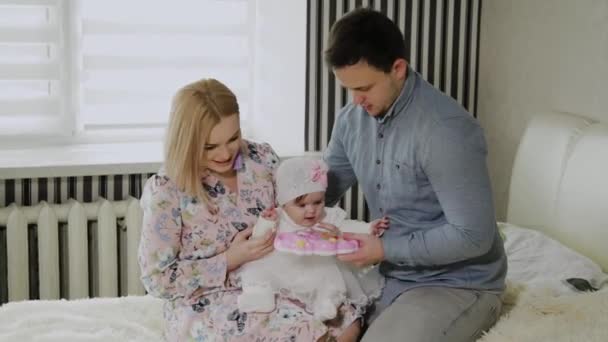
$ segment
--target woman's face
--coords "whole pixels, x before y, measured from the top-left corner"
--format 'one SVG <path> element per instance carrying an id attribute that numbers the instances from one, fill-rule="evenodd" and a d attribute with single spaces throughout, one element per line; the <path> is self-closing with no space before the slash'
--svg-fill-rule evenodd
<path id="1" fill-rule="evenodd" d="M 233 172 L 233 165 L 239 151 L 241 143 L 241 136 L 239 118 L 239 114 L 234 114 L 227 117 L 222 118 L 220 122 L 211 130 L 208 141 L 204 142 L 204 149 L 206 154 L 206 158 L 205 162 L 209 170 L 217 174 L 221 175 Z"/>

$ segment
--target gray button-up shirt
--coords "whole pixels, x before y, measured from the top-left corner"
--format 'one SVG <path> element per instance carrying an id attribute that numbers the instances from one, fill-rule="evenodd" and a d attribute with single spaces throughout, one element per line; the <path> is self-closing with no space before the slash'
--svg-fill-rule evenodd
<path id="1" fill-rule="evenodd" d="M 485 159 L 487 151 L 482 129 L 474 118 L 453 99 L 443 94 L 421 78 L 419 74 L 409 67 L 406 81 L 400 94 L 387 113 L 381 118 L 372 117 L 361 107 L 350 103 L 339 112 L 324 158 L 329 166 L 329 186 L 326 196 L 328 205 L 334 204 L 357 180 L 367 200 L 372 219 L 384 216 L 390 217 L 390 227 L 382 238 L 386 260 L 381 263 L 380 270 L 388 278 L 383 300 L 391 301 L 408 288 L 435 285 L 493 291 L 503 291 L 507 265 L 502 239 L 497 231 L 490 183 Z"/>

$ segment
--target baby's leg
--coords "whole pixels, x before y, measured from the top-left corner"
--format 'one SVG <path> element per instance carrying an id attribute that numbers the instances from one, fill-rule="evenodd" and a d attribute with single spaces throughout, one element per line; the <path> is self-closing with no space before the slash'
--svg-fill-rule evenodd
<path id="1" fill-rule="evenodd" d="M 245 312 L 272 312 L 275 308 L 275 294 L 270 284 L 247 284 L 243 284 L 242 292 L 237 299 L 237 304 L 240 311 Z"/>
<path id="2" fill-rule="evenodd" d="M 318 292 L 318 293 L 313 304 L 313 316 L 317 319 L 321 321 L 326 321 L 335 318 L 337 314 L 338 305 L 339 306 L 343 300 L 343 296 L 335 291 L 328 291 L 322 290 Z"/>

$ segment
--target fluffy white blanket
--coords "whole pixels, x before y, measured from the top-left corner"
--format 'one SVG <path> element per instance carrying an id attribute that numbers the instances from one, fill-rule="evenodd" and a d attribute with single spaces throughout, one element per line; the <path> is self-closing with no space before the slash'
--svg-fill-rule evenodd
<path id="1" fill-rule="evenodd" d="M 535 342 L 539 341 L 568 342 L 582 341 L 589 342 L 603 342 L 608 341 L 608 287 L 596 292 L 580 293 L 564 295 L 550 289 L 534 289 L 528 290 L 522 285 L 517 286 L 509 286 L 502 301 L 505 305 L 502 316 L 495 326 L 483 337 L 477 342 Z"/>
<path id="2" fill-rule="evenodd" d="M 81 342 L 114 341 L 161 341 L 163 327 L 161 301 L 149 296 L 65 301 L 30 301 L 4 304 L 0 309 L 0 341 Z M 510 286 L 504 298 L 506 306 L 504 314 L 495 327 L 478 342 L 576 341 L 599 342 L 608 341 L 608 290 L 598 292 L 557 296 L 555 292 L 548 290 L 526 290 L 521 286 Z"/>
<path id="3" fill-rule="evenodd" d="M 25 341 L 48 342 L 68 342 L 147 341 L 161 341 L 163 328 L 162 301 L 148 296 L 116 298 L 100 298 L 66 301 L 68 300 L 11 302 L 0 307 L 0 342 L 21 342 Z"/>

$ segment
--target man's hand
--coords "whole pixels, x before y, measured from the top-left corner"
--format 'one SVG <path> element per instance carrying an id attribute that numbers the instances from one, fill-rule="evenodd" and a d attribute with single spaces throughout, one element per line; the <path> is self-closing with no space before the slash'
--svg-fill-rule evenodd
<path id="1" fill-rule="evenodd" d="M 352 264 L 358 267 L 363 267 L 378 263 L 384 259 L 384 253 L 383 244 L 380 238 L 373 235 L 367 234 L 343 233 L 342 237 L 347 240 L 357 240 L 359 244 L 359 249 L 352 253 L 338 255 L 337 258 L 342 261 Z"/>

